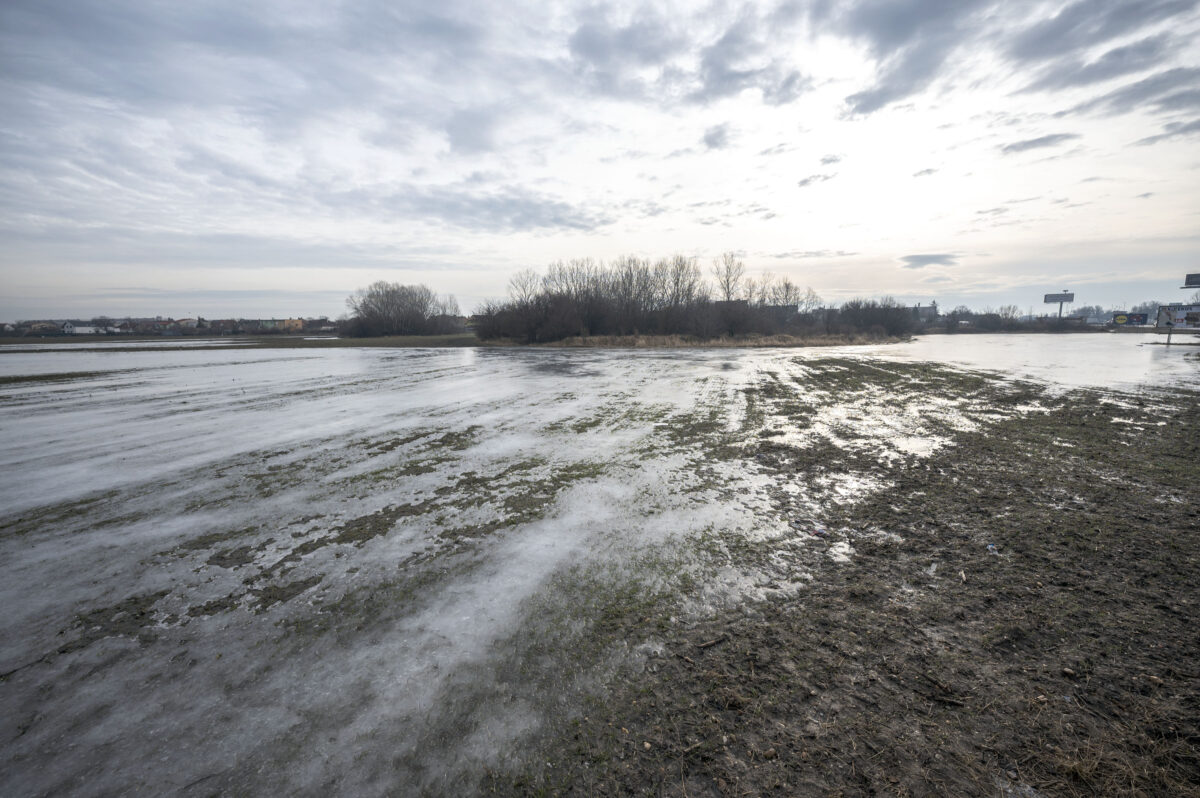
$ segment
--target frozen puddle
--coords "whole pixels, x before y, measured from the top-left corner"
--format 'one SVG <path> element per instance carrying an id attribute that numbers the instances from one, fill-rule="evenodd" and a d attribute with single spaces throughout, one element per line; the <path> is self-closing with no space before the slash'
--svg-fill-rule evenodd
<path id="1" fill-rule="evenodd" d="M 617 595 L 671 595 L 687 579 L 699 579 L 686 612 L 700 615 L 731 603 L 794 594 L 802 601 L 817 544 L 827 566 L 854 557 L 853 540 L 818 541 L 805 525 L 831 504 L 857 501 L 887 485 L 887 472 L 933 457 L 955 434 L 1025 410 L 986 408 L 962 393 L 934 397 L 906 369 L 847 350 L 658 352 L 438 349 L 219 350 L 132 352 L 9 352 L 0 357 L 0 376 L 19 377 L 0 388 L 0 581 L 0 710 L 7 719 L 0 782 L 3 795 L 143 793 L 385 794 L 396 791 L 472 792 L 483 768 L 503 762 L 515 743 L 589 679 L 600 680 L 618 652 L 587 652 L 589 623 Z M 738 540 L 771 547 L 769 575 L 737 566 L 727 544 Z"/>

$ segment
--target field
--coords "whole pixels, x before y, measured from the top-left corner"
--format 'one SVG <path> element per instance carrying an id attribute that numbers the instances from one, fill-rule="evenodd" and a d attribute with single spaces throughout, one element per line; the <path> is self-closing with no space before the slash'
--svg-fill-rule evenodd
<path id="1" fill-rule="evenodd" d="M 621 794 L 1194 795 L 1200 778 L 1198 403 L 1195 355 L 1136 349 L 1128 336 L 1098 337 L 1033 362 L 1013 335 L 974 357 L 1005 374 L 966 369 L 953 352 L 931 361 L 918 347 L 850 347 L 813 350 L 203 349 L 189 351 L 0 353 L 0 599 L 0 714 L 9 719 L 0 750 L 0 794 Z M 1090 375 L 1056 379 L 1057 359 L 1081 361 Z"/>

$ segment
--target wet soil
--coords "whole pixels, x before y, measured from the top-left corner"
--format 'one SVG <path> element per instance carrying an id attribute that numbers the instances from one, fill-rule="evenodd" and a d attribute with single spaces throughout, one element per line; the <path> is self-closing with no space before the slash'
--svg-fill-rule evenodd
<path id="1" fill-rule="evenodd" d="M 886 474 L 887 486 L 860 502 L 828 507 L 821 519 L 798 518 L 794 534 L 805 541 L 787 567 L 813 576 L 807 587 L 680 624 L 666 605 L 617 625 L 618 634 L 653 625 L 662 631 L 660 653 L 629 669 L 577 713 L 564 714 L 521 768 L 492 771 L 479 786 L 488 794 L 605 795 L 1200 796 L 1200 396 L 1193 393 L 1136 397 L 1075 392 L 1045 401 L 1050 409 L 1013 417 L 979 430 L 952 432 L 953 444 Z M 745 453 L 778 482 L 812 479 L 828 464 L 766 438 Z M 769 573 L 778 566 L 779 539 L 739 548 L 740 565 Z"/>

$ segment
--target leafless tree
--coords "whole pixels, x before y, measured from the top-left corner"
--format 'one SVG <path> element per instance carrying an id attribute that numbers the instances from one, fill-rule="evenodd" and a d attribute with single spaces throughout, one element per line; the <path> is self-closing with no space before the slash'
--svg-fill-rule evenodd
<path id="1" fill-rule="evenodd" d="M 404 285 L 383 281 L 378 281 L 365 289 L 361 289 L 347 299 L 347 307 L 355 322 L 352 328 L 362 335 L 396 335 L 425 334 L 432 331 L 430 321 L 438 316 L 458 316 L 458 304 L 452 295 L 438 296 L 425 285 Z"/>
<path id="2" fill-rule="evenodd" d="M 533 268 L 519 271 L 510 278 L 508 285 L 509 296 L 512 301 L 521 306 L 527 306 L 533 302 L 539 294 L 542 287 L 543 280 Z"/>
<path id="3" fill-rule="evenodd" d="M 823 300 L 811 287 L 807 287 L 803 295 L 799 301 L 800 311 L 803 313 L 810 313 L 822 307 L 823 305 Z"/>
<path id="4" fill-rule="evenodd" d="M 744 265 L 733 252 L 725 252 L 719 260 L 714 260 L 712 269 L 716 283 L 718 297 L 724 301 L 729 302 L 741 298 L 742 283 L 745 273 Z"/>

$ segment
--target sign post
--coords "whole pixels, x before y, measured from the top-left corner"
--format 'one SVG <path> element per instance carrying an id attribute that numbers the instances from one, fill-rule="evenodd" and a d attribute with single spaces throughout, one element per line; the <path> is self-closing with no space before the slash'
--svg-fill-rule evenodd
<path id="1" fill-rule="evenodd" d="M 1058 314 L 1058 318 L 1062 319 L 1062 308 L 1064 303 L 1073 303 L 1074 299 L 1074 293 L 1065 291 L 1062 293 L 1050 294 L 1046 294 L 1044 298 L 1044 303 L 1049 304 L 1058 303 L 1059 307 Z"/>

